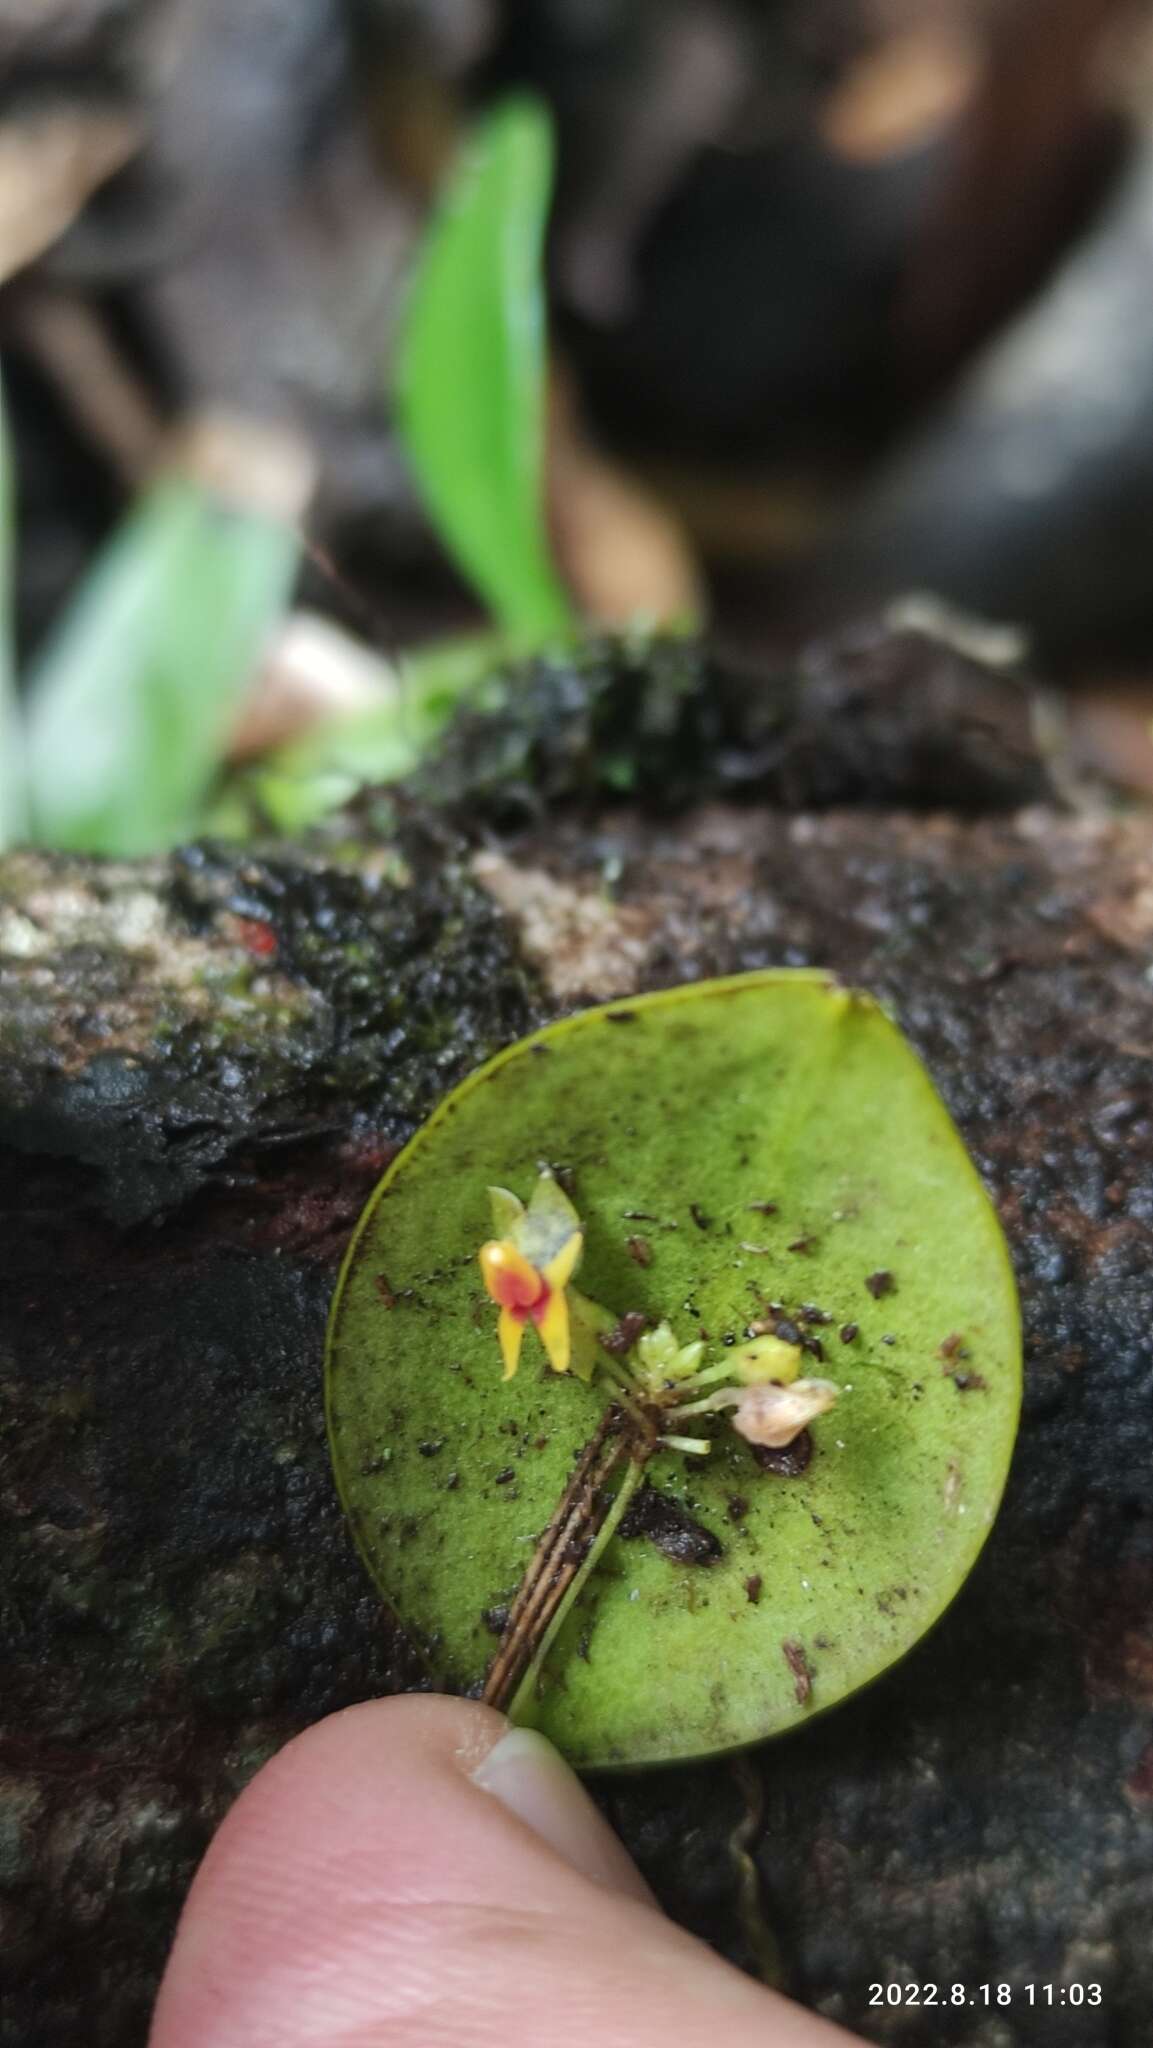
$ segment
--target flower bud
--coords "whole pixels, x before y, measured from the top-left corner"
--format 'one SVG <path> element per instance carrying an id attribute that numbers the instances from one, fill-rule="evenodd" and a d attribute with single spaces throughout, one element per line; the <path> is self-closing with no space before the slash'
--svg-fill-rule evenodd
<path id="1" fill-rule="evenodd" d="M 748 1386 L 770 1381 L 785 1385 L 796 1381 L 800 1373 L 803 1356 L 801 1347 L 773 1335 L 767 1335 L 745 1343 L 732 1355 L 733 1375 Z"/>
<path id="2" fill-rule="evenodd" d="M 733 1394 L 734 1413 L 731 1418 L 733 1426 L 749 1443 L 774 1448 L 785 1448 L 818 1416 L 833 1407 L 839 1391 L 830 1381 L 800 1379 L 788 1386 L 760 1383 Z"/>

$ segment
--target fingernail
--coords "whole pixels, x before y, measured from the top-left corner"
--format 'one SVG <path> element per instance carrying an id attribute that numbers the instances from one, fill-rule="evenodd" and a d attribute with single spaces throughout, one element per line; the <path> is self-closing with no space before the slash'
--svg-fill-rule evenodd
<path id="1" fill-rule="evenodd" d="M 536 1731 L 512 1728 L 497 1742 L 473 1773 L 473 1782 L 529 1827 L 567 1863 L 594 1881 L 652 1903 L 649 1889 L 574 1774 L 550 1743 Z"/>

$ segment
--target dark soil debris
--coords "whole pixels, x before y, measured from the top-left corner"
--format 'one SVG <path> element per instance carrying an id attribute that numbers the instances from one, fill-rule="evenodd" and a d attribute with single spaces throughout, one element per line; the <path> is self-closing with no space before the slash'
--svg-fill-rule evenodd
<path id="1" fill-rule="evenodd" d="M 812 1698 L 813 1678 L 803 1646 L 797 1640 L 785 1639 L 781 1646 L 783 1655 L 794 1677 L 795 1696 L 798 1704 L 804 1705 Z"/>
<path id="2" fill-rule="evenodd" d="M 805 1429 L 789 1445 L 782 1447 L 755 1445 L 750 1447 L 753 1458 L 763 1472 L 781 1477 L 798 1477 L 807 1470 L 812 1460 L 814 1445 L 811 1432 Z"/>
<path id="3" fill-rule="evenodd" d="M 896 1283 L 893 1273 L 887 1269 L 879 1269 L 865 1278 L 865 1287 L 874 1300 L 878 1300 L 894 1292 Z"/>
<path id="4" fill-rule="evenodd" d="M 641 1311 L 630 1311 L 623 1315 L 613 1329 L 600 1335 L 599 1342 L 611 1356 L 620 1357 L 629 1352 L 649 1325 L 649 1317 Z"/>
<path id="5" fill-rule="evenodd" d="M 626 1539 L 647 1538 L 668 1558 L 676 1563 L 701 1566 L 714 1564 L 723 1554 L 723 1544 L 678 1502 L 645 1481 L 621 1520 L 617 1534 Z"/>

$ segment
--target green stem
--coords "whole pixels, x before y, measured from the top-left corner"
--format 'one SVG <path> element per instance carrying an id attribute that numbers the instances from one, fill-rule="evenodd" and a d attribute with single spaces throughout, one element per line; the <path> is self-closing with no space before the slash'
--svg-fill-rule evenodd
<path id="1" fill-rule="evenodd" d="M 730 1359 L 724 1359 L 678 1383 L 677 1394 L 695 1391 L 732 1377 L 733 1367 Z"/>
<path id="2" fill-rule="evenodd" d="M 669 1417 L 678 1421 L 684 1418 L 707 1413 L 718 1413 L 723 1405 L 734 1406 L 736 1402 L 739 1390 L 734 1388 L 730 1390 L 734 1398 L 728 1404 L 720 1403 L 718 1396 L 714 1394 L 694 1403 L 677 1404 L 669 1410 Z"/>

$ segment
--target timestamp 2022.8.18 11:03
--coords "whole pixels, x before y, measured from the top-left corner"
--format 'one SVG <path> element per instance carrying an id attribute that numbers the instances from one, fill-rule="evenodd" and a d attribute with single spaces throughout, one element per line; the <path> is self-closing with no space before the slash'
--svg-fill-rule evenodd
<path id="1" fill-rule="evenodd" d="M 1028 1982 L 1018 1985 L 1001 1982 L 984 1982 L 971 1987 L 960 1983 L 877 1983 L 869 1984 L 869 2006 L 938 2007 L 1005 2007 L 1020 2005 L 1042 2008 L 1101 2006 L 1103 1997 L 1102 1985 L 1092 1982 Z"/>

